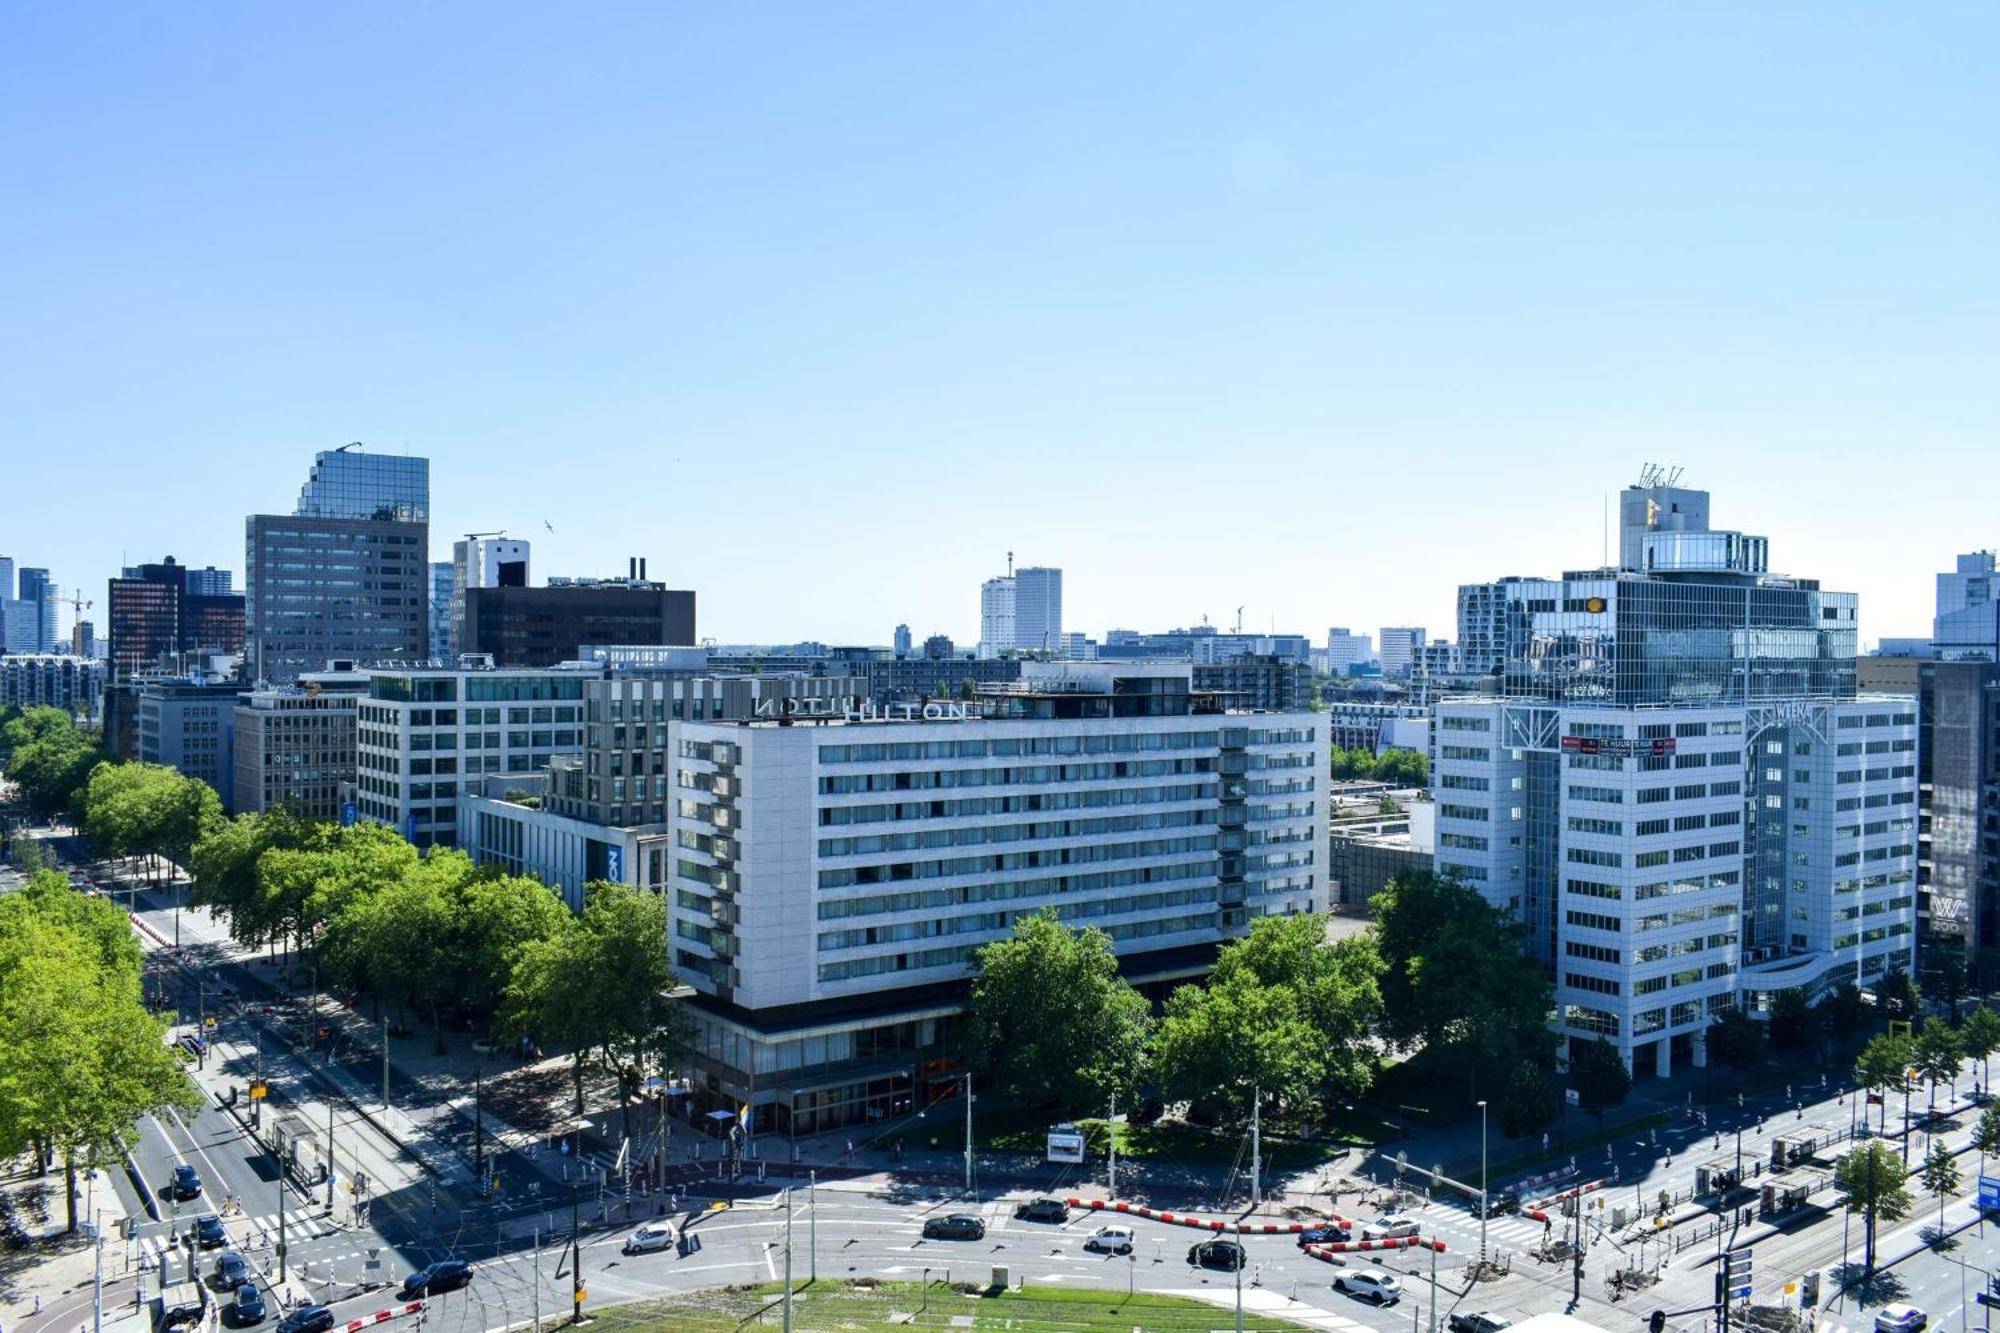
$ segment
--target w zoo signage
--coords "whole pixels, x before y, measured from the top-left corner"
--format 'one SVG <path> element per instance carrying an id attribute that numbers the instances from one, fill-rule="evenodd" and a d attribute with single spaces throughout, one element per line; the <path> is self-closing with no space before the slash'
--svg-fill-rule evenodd
<path id="1" fill-rule="evenodd" d="M 1051 1162 L 1078 1164 L 1084 1162 L 1085 1140 L 1084 1133 L 1073 1124 L 1063 1123 L 1050 1130 L 1047 1135 L 1046 1159 Z"/>

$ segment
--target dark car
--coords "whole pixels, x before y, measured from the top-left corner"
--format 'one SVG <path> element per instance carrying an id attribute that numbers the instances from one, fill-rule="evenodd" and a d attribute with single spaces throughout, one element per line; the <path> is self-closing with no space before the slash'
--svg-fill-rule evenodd
<path id="1" fill-rule="evenodd" d="M 221 1285 L 226 1289 L 234 1290 L 251 1280 L 251 1269 L 246 1259 L 238 1251 L 226 1250 L 218 1258 L 214 1271 Z"/>
<path id="2" fill-rule="evenodd" d="M 1069 1217 L 1069 1207 L 1064 1201 L 1054 1198 L 1044 1197 L 1025 1201 L 1017 1206 L 1015 1213 L 1016 1218 L 1024 1220 L 1059 1223 L 1065 1223 Z"/>
<path id="3" fill-rule="evenodd" d="M 1328 1222 L 1305 1227 L 1301 1232 L 1297 1233 L 1297 1242 L 1300 1246 L 1326 1244 L 1348 1241 L 1352 1233 L 1347 1228 Z"/>
<path id="4" fill-rule="evenodd" d="M 1491 1194 L 1487 1201 L 1487 1216 L 1494 1217 L 1518 1211 L 1520 1204 L 1519 1195 L 1511 1191 Z M 1479 1213 L 1480 1205 L 1478 1199 L 1472 1199 L 1469 1207 L 1476 1217 Z"/>
<path id="5" fill-rule="evenodd" d="M 335 1318 L 330 1308 L 324 1305 L 307 1305 L 296 1308 L 276 1325 L 277 1333 L 325 1333 L 334 1326 Z"/>
<path id="6" fill-rule="evenodd" d="M 472 1265 L 462 1260 L 442 1260 L 409 1274 L 401 1290 L 405 1299 L 438 1294 L 461 1288 L 469 1283 L 473 1275 Z"/>
<path id="7" fill-rule="evenodd" d="M 192 1165 L 183 1164 L 175 1167 L 172 1174 L 171 1193 L 176 1200 L 186 1200 L 200 1197 L 204 1189 L 199 1174 Z"/>
<path id="8" fill-rule="evenodd" d="M 262 1322 L 268 1313 L 261 1293 L 255 1285 L 246 1283 L 237 1288 L 234 1301 L 228 1310 L 229 1322 L 238 1327 L 248 1327 Z"/>
<path id="9" fill-rule="evenodd" d="M 1510 1326 L 1512 1321 L 1500 1315 L 1483 1312 L 1457 1312 L 1449 1316 L 1448 1322 L 1451 1333 L 1499 1333 Z"/>
<path id="10" fill-rule="evenodd" d="M 197 1220 L 195 1228 L 196 1239 L 200 1248 L 210 1249 L 226 1245 L 228 1240 L 227 1234 L 221 1219 L 213 1214 L 205 1214 Z"/>
<path id="11" fill-rule="evenodd" d="M 930 1218 L 923 1224 L 922 1235 L 928 1239 L 949 1239 L 978 1240 L 984 1238 L 986 1227 L 978 1216 L 958 1214 Z"/>
<path id="12" fill-rule="evenodd" d="M 1187 1261 L 1191 1264 L 1206 1268 L 1216 1268 L 1233 1272 L 1247 1265 L 1247 1257 L 1243 1248 L 1235 1242 L 1224 1240 L 1216 1240 L 1193 1245 L 1188 1252 Z"/>

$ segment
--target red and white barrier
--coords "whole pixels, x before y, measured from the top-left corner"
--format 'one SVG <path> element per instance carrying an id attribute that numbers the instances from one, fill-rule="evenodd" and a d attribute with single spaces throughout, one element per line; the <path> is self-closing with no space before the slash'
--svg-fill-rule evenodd
<path id="1" fill-rule="evenodd" d="M 1603 1178 L 1598 1178 L 1540 1200 L 1531 1205 L 1532 1209 L 1540 1210 L 1605 1188 L 1609 1182 Z"/>
<path id="2" fill-rule="evenodd" d="M 397 1308 L 386 1308 L 365 1316 L 348 1321 L 344 1327 L 344 1333 L 358 1333 L 361 1329 L 388 1322 L 398 1318 L 422 1313 L 426 1307 L 425 1302 L 420 1300 L 407 1303 Z"/>
<path id="3" fill-rule="evenodd" d="M 1079 1197 L 1069 1197 L 1064 1200 L 1069 1207 L 1094 1211 L 1109 1212 L 1219 1233 L 1276 1235 L 1301 1233 L 1314 1223 L 1267 1223 L 1231 1222 L 1193 1217 L 1164 1210 L 1157 1210 L 1120 1200 L 1086 1200 Z M 1329 1221 L 1344 1229 L 1352 1229 L 1355 1223 L 1335 1215 L 1329 1215 Z"/>
<path id="4" fill-rule="evenodd" d="M 1342 1242 L 1303 1246 L 1305 1253 L 1323 1261 L 1331 1262 L 1336 1254 L 1410 1248 L 1426 1248 L 1442 1254 L 1447 1248 L 1445 1241 L 1418 1237 L 1404 1237 L 1391 1239 Z"/>
<path id="5" fill-rule="evenodd" d="M 1524 1196 L 1544 1186 L 1579 1175 L 1578 1168 L 1571 1166 L 1564 1167 L 1520 1180 L 1510 1187 L 1513 1193 Z"/>

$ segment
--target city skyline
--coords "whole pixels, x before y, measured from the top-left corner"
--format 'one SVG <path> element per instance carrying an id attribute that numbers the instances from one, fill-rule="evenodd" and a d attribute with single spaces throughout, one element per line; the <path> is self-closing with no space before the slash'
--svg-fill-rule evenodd
<path id="1" fill-rule="evenodd" d="M 525 9 L 484 14 L 475 43 L 456 12 L 162 14 L 140 29 L 53 9 L 22 16 L 0 61 L 0 115 L 37 128 L 7 149 L 19 203 L 0 222 L 23 266 L 0 313 L 9 486 L 40 501 L 11 511 L 3 549 L 95 601 L 122 565 L 162 555 L 242 571 L 243 517 L 289 510 L 310 456 L 353 440 L 435 463 L 434 560 L 462 533 L 503 528 L 546 549 L 545 570 L 612 573 L 643 552 L 658 578 L 699 589 L 718 640 L 883 640 L 889 625 L 976 639 L 976 588 L 1008 551 L 1067 572 L 1065 623 L 1086 632 L 1232 621 L 1321 637 L 1329 626 L 1448 625 L 1455 584 L 1492 570 L 1560 574 L 1611 492 L 1663 461 L 1783 542 L 1784 564 L 1860 594 L 1863 641 L 1926 632 L 1934 575 L 1956 553 L 2000 544 L 1979 490 L 1935 481 L 1980 470 L 1995 417 L 1992 241 L 1994 88 L 1970 53 L 1991 48 L 2000 17 L 1971 5 L 1933 10 L 1927 24 L 1781 5 L 1664 27 L 1635 12 L 1574 14 L 1540 25 L 1473 5 L 1439 16 L 1272 7 L 1240 22 L 1177 6 L 1063 15 L 1065 38 L 1001 13 L 662 13 L 607 5 L 587 23 Z M 841 548 L 841 596 L 828 590 L 765 532 Z"/>

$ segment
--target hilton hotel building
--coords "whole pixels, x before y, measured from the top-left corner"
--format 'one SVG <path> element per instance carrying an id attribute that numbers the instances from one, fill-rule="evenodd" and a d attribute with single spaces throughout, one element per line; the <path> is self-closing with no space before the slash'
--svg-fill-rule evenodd
<path id="1" fill-rule="evenodd" d="M 757 1130 L 811 1133 L 903 1115 L 955 1087 L 949 1040 L 980 945 L 1009 937 L 1015 920 L 1047 907 L 1109 933 L 1133 982 L 1167 984 L 1202 976 L 1220 943 L 1245 934 L 1256 917 L 1327 909 L 1324 808 L 1328 760 L 1324 719 L 1313 713 L 1229 712 L 1219 697 L 1194 693 L 1187 663 L 1026 663 L 1020 683 L 986 688 L 974 702 L 852 707 L 839 713 L 673 724 L 671 915 L 675 970 L 692 988 L 694 1085 L 706 1105 L 751 1104 Z"/>

